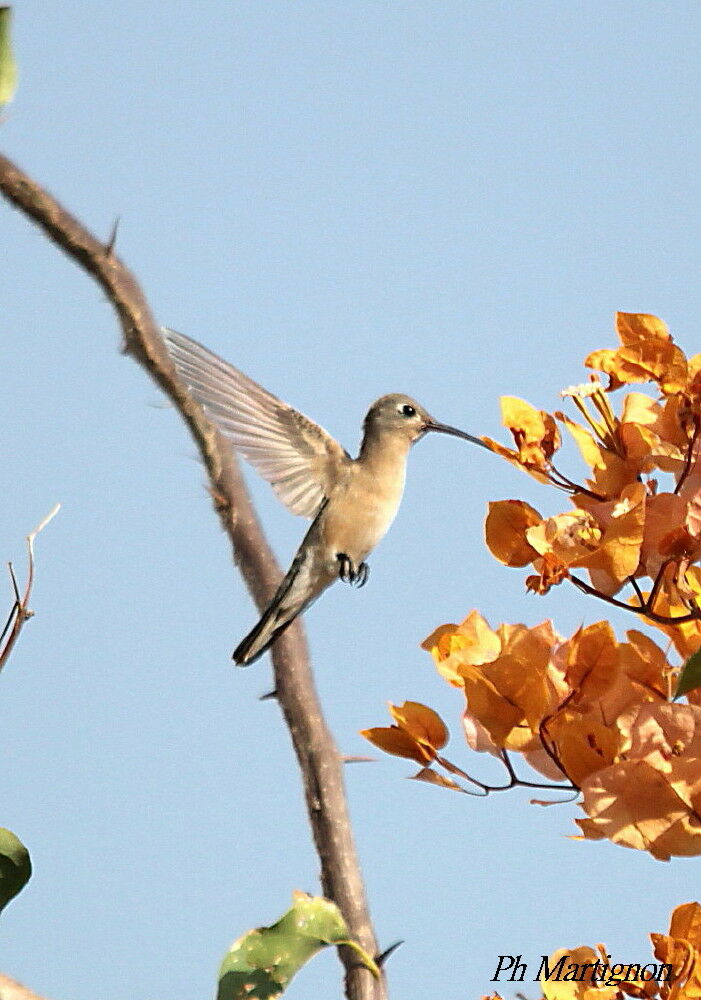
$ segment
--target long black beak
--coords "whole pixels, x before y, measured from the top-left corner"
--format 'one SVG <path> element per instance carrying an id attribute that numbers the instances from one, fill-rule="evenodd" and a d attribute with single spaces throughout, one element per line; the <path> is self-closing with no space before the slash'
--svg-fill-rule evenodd
<path id="1" fill-rule="evenodd" d="M 432 420 L 427 422 L 424 428 L 426 432 L 438 432 L 458 437 L 466 440 L 472 443 L 491 450 L 483 441 L 476 437 L 449 425 L 443 424 Z"/>

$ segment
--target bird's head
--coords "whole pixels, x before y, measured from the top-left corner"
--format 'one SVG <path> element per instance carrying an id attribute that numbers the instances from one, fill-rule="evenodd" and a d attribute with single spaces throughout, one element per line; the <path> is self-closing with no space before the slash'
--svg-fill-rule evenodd
<path id="1" fill-rule="evenodd" d="M 483 446 L 483 442 L 477 438 L 453 427 L 436 421 L 420 404 L 410 397 L 402 394 L 390 394 L 380 398 L 373 403 L 366 416 L 364 423 L 365 440 L 389 436 L 410 445 L 431 431 L 453 435 Z"/>

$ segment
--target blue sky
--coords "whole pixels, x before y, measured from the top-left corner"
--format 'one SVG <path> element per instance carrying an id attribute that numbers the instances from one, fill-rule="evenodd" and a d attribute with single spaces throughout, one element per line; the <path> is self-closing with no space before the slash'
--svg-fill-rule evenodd
<path id="1" fill-rule="evenodd" d="M 199 339 L 322 424 L 352 451 L 368 404 L 386 391 L 414 394 L 439 420 L 500 437 L 498 397 L 513 393 L 552 410 L 562 387 L 582 380 L 584 355 L 612 343 L 614 309 L 662 315 L 687 353 L 698 350 L 700 244 L 698 6 L 692 3 L 300 2 L 53 4 L 16 4 L 15 41 L 21 87 L 2 129 L 2 147 L 100 235 L 120 216 L 118 250 L 140 278 L 159 320 Z M 289 742 L 274 704 L 257 700 L 270 686 L 269 661 L 236 671 L 229 652 L 256 619 L 210 505 L 192 442 L 145 373 L 119 352 L 120 332 L 101 291 L 5 204 L 0 206 L 3 502 L 0 506 L 0 557 L 23 565 L 23 537 L 57 500 L 63 509 L 38 541 L 34 617 L 0 680 L 0 719 L 5 765 L 0 770 L 0 817 L 32 850 L 35 878 L 4 914 L 1 968 L 43 994 L 75 1000 L 211 996 L 220 959 L 235 936 L 284 912 L 294 888 L 317 891 L 317 870 Z M 348 769 L 348 792 L 381 946 L 406 940 L 388 966 L 392 995 L 477 997 L 488 991 L 499 953 L 522 954 L 534 975 L 540 956 L 562 946 L 604 941 L 617 961 L 648 960 L 648 931 L 665 931 L 672 906 L 699 896 L 698 860 L 661 863 L 612 845 L 573 843 L 575 806 L 538 810 L 521 791 L 478 801 L 403 780 L 412 768 L 387 757 Z M 368 752 L 357 730 L 386 722 L 385 701 L 422 700 L 439 709 L 453 731 L 451 758 L 481 774 L 490 773 L 489 761 L 471 757 L 460 738 L 461 699 L 439 679 L 418 643 L 436 626 L 478 607 L 491 622 L 553 619 L 561 633 L 605 616 L 605 609 L 563 588 L 543 599 L 523 594 L 523 572 L 499 567 L 483 548 L 484 507 L 489 500 L 521 496 L 545 511 L 561 510 L 561 501 L 485 452 L 436 435 L 411 454 L 406 497 L 393 529 L 372 557 L 370 585 L 358 592 L 335 586 L 306 619 L 320 692 L 343 753 Z M 282 562 L 288 562 L 305 528 L 251 475 L 262 519 Z M 339 966 L 328 953 L 302 971 L 288 996 L 340 995 Z M 618 617 L 619 635 L 637 623 Z"/>

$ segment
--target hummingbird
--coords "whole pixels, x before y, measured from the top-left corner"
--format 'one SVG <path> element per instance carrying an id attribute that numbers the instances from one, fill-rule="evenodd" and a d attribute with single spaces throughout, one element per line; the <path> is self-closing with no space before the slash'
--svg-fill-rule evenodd
<path id="1" fill-rule="evenodd" d="M 406 394 L 384 394 L 371 405 L 365 417 L 360 452 L 355 459 L 318 424 L 278 398 L 199 343 L 166 327 L 161 332 L 178 374 L 192 396 L 237 453 L 249 462 L 273 487 L 281 501 L 293 513 L 313 520 L 284 578 L 256 625 L 237 647 L 232 656 L 237 665 L 249 665 L 265 653 L 284 630 L 338 578 L 361 588 L 368 579 L 367 557 L 388 530 L 397 513 L 404 489 L 406 463 L 410 447 L 430 431 L 448 434 L 487 448 L 482 440 L 434 419 L 420 404 Z"/>

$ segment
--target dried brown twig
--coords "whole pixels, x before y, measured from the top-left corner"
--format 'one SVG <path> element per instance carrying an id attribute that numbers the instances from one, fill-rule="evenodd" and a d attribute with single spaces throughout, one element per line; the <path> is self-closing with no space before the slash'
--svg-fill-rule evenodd
<path id="1" fill-rule="evenodd" d="M 232 545 L 234 559 L 258 608 L 262 609 L 278 585 L 281 573 L 258 521 L 231 449 L 178 381 L 146 299 L 136 279 L 114 253 L 113 236 L 104 245 L 40 186 L 9 160 L 0 155 L 0 190 L 9 202 L 38 224 L 40 229 L 100 285 L 119 316 L 124 336 L 124 350 L 141 364 L 175 404 L 196 441 L 208 474 L 210 490 L 216 511 Z M 320 862 L 323 894 L 339 906 L 352 936 L 373 956 L 378 951 L 369 914 L 346 803 L 340 757 L 324 719 L 312 677 L 302 626 L 296 623 L 279 638 L 272 650 L 276 696 L 287 723 L 302 774 L 307 809 Z M 348 949 L 339 949 L 345 968 L 345 989 L 348 1000 L 386 1000 L 385 979 L 375 981 Z"/>
<path id="2" fill-rule="evenodd" d="M 60 508 L 60 504 L 56 504 L 49 513 L 26 538 L 28 554 L 28 571 L 24 594 L 20 595 L 19 589 L 12 562 L 8 563 L 9 571 L 14 594 L 14 602 L 5 625 L 0 634 L 0 671 L 2 670 L 14 646 L 25 623 L 35 613 L 29 609 L 29 600 L 31 595 L 34 579 L 34 540 L 39 533 L 53 518 Z"/>

